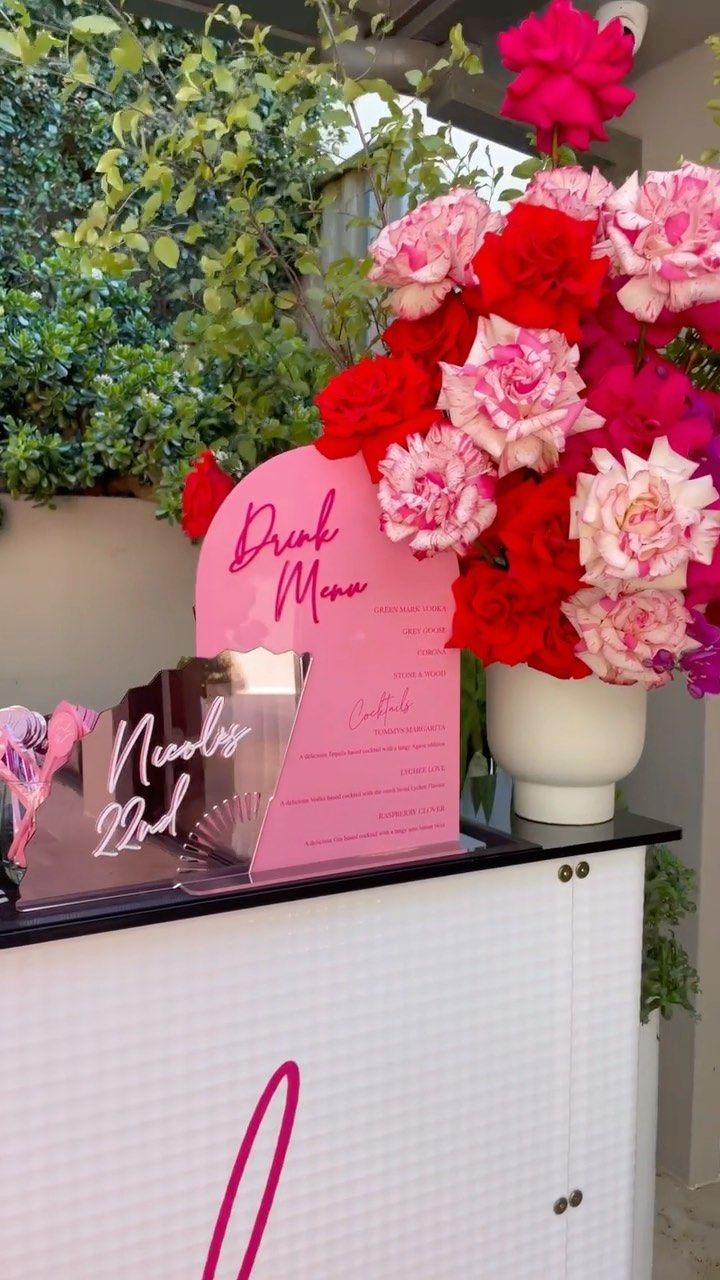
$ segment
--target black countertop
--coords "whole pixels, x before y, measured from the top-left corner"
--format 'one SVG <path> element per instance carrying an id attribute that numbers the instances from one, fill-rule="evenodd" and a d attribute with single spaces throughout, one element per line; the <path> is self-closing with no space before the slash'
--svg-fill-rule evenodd
<path id="1" fill-rule="evenodd" d="M 0 949 L 259 906 L 286 901 L 568 857 L 589 856 L 596 852 L 662 843 L 679 839 L 681 833 L 677 826 L 619 811 L 612 821 L 596 826 L 566 827 L 532 823 L 507 813 L 500 829 L 462 821 L 460 847 L 449 853 L 389 863 L 379 858 L 360 867 L 353 863 L 309 867 L 292 872 L 292 878 L 251 884 L 248 877 L 243 885 L 224 892 L 193 896 L 171 886 L 82 903 L 52 903 L 39 910 L 15 910 L 12 886 L 6 884 L 7 900 L 0 899 Z"/>

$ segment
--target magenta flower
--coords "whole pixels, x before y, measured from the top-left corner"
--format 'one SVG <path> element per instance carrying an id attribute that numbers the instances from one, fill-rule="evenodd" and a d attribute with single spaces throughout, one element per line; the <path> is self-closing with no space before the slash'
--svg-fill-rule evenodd
<path id="1" fill-rule="evenodd" d="M 612 367 L 596 384 L 588 398 L 589 405 L 606 419 L 607 447 L 619 459 L 625 448 L 642 457 L 648 457 L 655 439 L 666 435 L 672 450 L 687 457 L 698 457 L 711 440 L 713 432 L 708 417 L 695 402 L 694 388 L 685 374 L 670 364 L 656 359 L 647 363 L 637 375 L 630 365 Z"/>
<path id="2" fill-rule="evenodd" d="M 569 0 L 553 0 L 544 15 L 532 14 L 518 26 L 500 35 L 498 45 L 504 66 L 519 74 L 509 87 L 501 108 L 501 115 L 536 127 L 538 148 L 547 153 L 551 153 L 553 141 L 586 151 L 593 140 L 606 140 L 604 122 L 623 113 L 636 95 L 620 82 L 630 73 L 633 63 L 633 39 L 625 33 L 620 20 L 614 20 L 602 30 L 590 14 L 576 9 Z"/>
<path id="3" fill-rule="evenodd" d="M 698 611 L 692 610 L 692 624 L 689 629 L 689 635 L 696 643 L 697 647 L 682 657 L 680 665 L 688 677 L 688 690 L 694 698 L 701 698 L 708 694 L 715 695 L 720 694 L 720 630 L 712 624 Z"/>
<path id="4" fill-rule="evenodd" d="M 395 314 L 405 319 L 416 319 L 435 311 L 452 288 L 478 284 L 471 264 L 488 231 L 499 231 L 503 224 L 502 215 L 491 212 L 488 204 L 466 188 L 456 188 L 447 195 L 426 201 L 413 211 L 385 227 L 369 249 L 374 263 L 369 273 L 369 279 L 393 289 L 388 303 Z"/>
<path id="5" fill-rule="evenodd" d="M 681 370 L 653 355 L 638 374 L 628 362 L 609 367 L 597 378 L 588 397 L 588 405 L 605 419 L 604 428 L 571 438 L 559 466 L 566 474 L 577 476 L 580 471 L 592 471 L 592 453 L 595 448 L 605 448 L 621 461 L 625 449 L 642 458 L 648 458 L 655 440 L 665 436 L 674 451 L 697 461 L 713 441 L 713 420 L 704 401 Z M 701 465 L 695 475 L 702 475 L 706 469 Z"/>
<path id="6" fill-rule="evenodd" d="M 578 348 L 570 346 L 564 336 L 553 330 L 524 329 L 496 316 L 480 319 L 477 336 L 464 367 L 442 364 L 443 382 L 439 403 L 454 424 L 467 432 L 498 464 L 500 476 L 524 466 L 543 473 L 555 467 L 571 433 L 587 431 L 602 425 L 602 418 L 588 408 L 582 396 L 586 386 L 577 372 Z"/>
<path id="7" fill-rule="evenodd" d="M 452 426 L 435 425 L 424 438 L 417 434 L 410 436 L 405 447 L 398 444 L 391 445 L 384 460 L 379 465 L 381 476 L 378 493 L 381 510 L 381 528 L 393 542 L 410 539 L 409 545 L 419 559 L 450 549 L 463 554 L 496 517 L 495 500 L 496 471 L 490 458 L 462 431 Z"/>
<path id="8" fill-rule="evenodd" d="M 617 294 L 624 309 L 644 323 L 657 322 L 665 309 L 677 314 L 720 301 L 720 171 L 687 162 L 671 173 L 650 172 L 642 185 L 637 174 L 633 175 L 608 202 L 608 231 L 614 269 L 622 276 L 630 277 Z"/>
<path id="9" fill-rule="evenodd" d="M 625 588 L 615 597 L 601 587 L 583 589 L 560 607 L 581 637 L 575 653 L 595 674 L 608 683 L 626 685 L 639 683 L 648 688 L 658 687 L 671 681 L 673 668 L 680 657 L 696 644 L 687 634 L 691 618 L 684 604 L 682 592 L 655 589 L 637 590 Z M 658 649 L 671 655 L 671 668 L 655 666 Z"/>
<path id="10" fill-rule="evenodd" d="M 597 474 L 579 474 L 575 497 L 571 503 L 571 537 L 578 537 L 585 582 L 618 588 L 620 582 L 642 581 L 647 586 L 685 588 L 689 561 L 709 564 L 720 539 L 720 511 L 709 510 L 719 497 L 708 476 L 694 478 L 698 465 L 673 451 L 664 436 L 654 441 L 648 460 L 624 450 L 621 463 L 606 449 L 595 449 L 592 460 Z"/>

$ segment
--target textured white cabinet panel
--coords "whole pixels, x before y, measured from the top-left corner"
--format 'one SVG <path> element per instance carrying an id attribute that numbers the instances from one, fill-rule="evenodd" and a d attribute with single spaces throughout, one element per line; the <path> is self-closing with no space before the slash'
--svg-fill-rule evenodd
<path id="1" fill-rule="evenodd" d="M 563 1280 L 569 1216 L 555 1217 L 551 1204 L 567 1190 L 572 887 L 559 884 L 556 864 L 539 864 L 352 893 L 8 951 L 0 956 L 3 1086 L 0 1092 L 0 1171 L 4 1193 L 0 1275 L 13 1280 L 201 1280 L 216 1215 L 248 1120 L 269 1076 L 288 1058 L 299 1063 L 302 1093 L 287 1162 L 252 1277 L 256 1280 Z M 214 1280 L 236 1280 L 268 1168 L 281 1111 L 277 1098 L 251 1157 Z M 593 978 L 587 1000 L 605 999 L 605 986 Z M 598 1024 L 593 1022 L 577 1051 L 589 1053 Z M 580 1129 L 599 1142 L 577 1099 Z M 608 920 L 613 943 L 630 941 Z M 619 882 L 611 901 L 624 919 Z M 595 1193 L 617 1205 L 603 1182 Z"/>
<path id="2" fill-rule="evenodd" d="M 641 949 L 645 849 L 610 852 L 589 858 L 590 873 L 586 879 L 573 878 L 574 938 L 570 1173 L 569 1186 L 583 1191 L 582 1207 L 568 1212 L 568 1280 L 632 1280 L 632 1247 Z"/>

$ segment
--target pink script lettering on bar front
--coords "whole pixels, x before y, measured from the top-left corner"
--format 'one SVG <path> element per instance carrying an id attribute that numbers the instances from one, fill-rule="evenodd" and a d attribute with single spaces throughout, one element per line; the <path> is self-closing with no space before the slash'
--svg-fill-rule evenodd
<path id="1" fill-rule="evenodd" d="M 218 1214 L 201 1280 L 215 1280 L 225 1238 L 245 1171 L 257 1137 L 271 1103 L 282 1084 L 286 1086 L 285 1104 L 269 1171 L 245 1252 L 237 1276 L 237 1280 L 250 1280 L 259 1249 L 266 1229 L 284 1166 L 293 1130 L 299 1100 L 300 1074 L 298 1064 L 289 1060 L 277 1070 L 266 1085 L 250 1120 L 237 1155 Z"/>

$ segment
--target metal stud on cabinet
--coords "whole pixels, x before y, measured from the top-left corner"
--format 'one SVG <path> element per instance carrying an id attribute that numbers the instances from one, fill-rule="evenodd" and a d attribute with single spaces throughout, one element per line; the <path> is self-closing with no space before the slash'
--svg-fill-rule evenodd
<path id="1" fill-rule="evenodd" d="M 558 871 L 558 877 L 562 883 L 567 883 L 573 878 L 573 868 L 568 864 L 563 864 Z"/>

